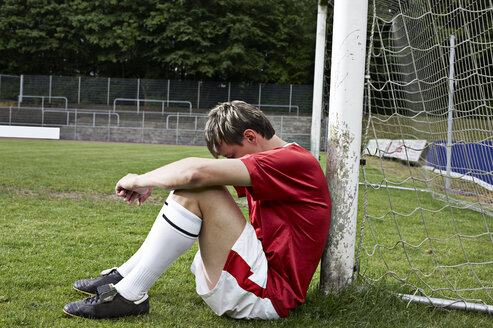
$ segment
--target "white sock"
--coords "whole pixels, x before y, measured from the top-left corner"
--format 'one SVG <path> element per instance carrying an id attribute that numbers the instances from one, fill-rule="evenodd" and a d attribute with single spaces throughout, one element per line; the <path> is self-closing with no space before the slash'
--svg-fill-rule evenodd
<path id="1" fill-rule="evenodd" d="M 126 277 L 135 267 L 140 261 L 146 249 L 153 247 L 151 240 L 153 240 L 153 231 L 159 231 L 161 230 L 157 227 L 163 220 L 161 213 L 156 219 L 150 231 L 145 240 L 137 251 L 137 252 L 133 254 L 131 258 L 121 265 L 122 266 L 117 267 L 117 270 L 122 277 Z"/>
<path id="2" fill-rule="evenodd" d="M 173 262 L 192 246 L 197 238 L 201 228 L 202 220 L 179 204 L 172 199 L 171 193 L 158 215 L 156 220 L 144 243 L 134 256 L 122 265 L 123 270 L 117 269 L 124 278 L 114 286 L 120 294 L 128 300 L 134 301 L 139 300 L 146 295 L 147 291 L 154 283 L 167 269 Z"/>

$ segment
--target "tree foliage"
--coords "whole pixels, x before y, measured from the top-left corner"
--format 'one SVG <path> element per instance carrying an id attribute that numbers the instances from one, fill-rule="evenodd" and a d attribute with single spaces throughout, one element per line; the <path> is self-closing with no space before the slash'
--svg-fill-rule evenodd
<path id="1" fill-rule="evenodd" d="M 170 0 L 166 1 L 140 0 L 2 0 L 0 7 L 0 72 L 4 74 L 29 74 L 92 75 L 122 77 L 197 79 L 228 81 L 246 81 L 307 84 L 312 82 L 317 10 L 317 0 Z"/>

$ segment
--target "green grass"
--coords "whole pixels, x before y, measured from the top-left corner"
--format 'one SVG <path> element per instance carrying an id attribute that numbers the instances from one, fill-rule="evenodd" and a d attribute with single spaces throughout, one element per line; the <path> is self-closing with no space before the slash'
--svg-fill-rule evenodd
<path id="1" fill-rule="evenodd" d="M 93 276 L 103 269 L 118 265 L 133 254 L 143 241 L 167 193 L 156 191 L 143 207 L 129 206 L 112 196 L 114 185 L 121 176 L 129 172 L 141 173 L 186 156 L 210 156 L 205 148 L 195 147 L 53 141 L 40 141 L 0 139 L 0 327 L 192 327 L 319 327 L 493 327 L 492 317 L 484 314 L 442 310 L 422 305 L 406 304 L 388 292 L 387 287 L 379 285 L 362 289 L 350 287 L 340 293 L 324 297 L 318 292 L 319 276 L 315 275 L 304 305 L 293 311 L 289 317 L 274 322 L 252 321 L 240 321 L 216 316 L 195 293 L 193 276 L 189 268 L 196 246 L 177 261 L 150 289 L 151 313 L 145 316 L 112 320 L 93 321 L 65 317 L 62 312 L 63 304 L 82 298 L 71 286 L 75 280 Z M 385 196 L 374 194 L 372 202 L 384 202 Z"/>

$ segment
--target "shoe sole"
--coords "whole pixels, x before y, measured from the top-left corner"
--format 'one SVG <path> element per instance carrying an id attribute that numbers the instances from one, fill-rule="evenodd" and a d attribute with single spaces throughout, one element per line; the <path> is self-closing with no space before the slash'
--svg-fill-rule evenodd
<path id="1" fill-rule="evenodd" d="M 76 318 L 80 318 L 87 319 L 87 318 L 80 316 L 75 315 L 67 312 L 64 310 L 62 310 L 64 314 L 65 314 L 71 317 Z"/>
<path id="2" fill-rule="evenodd" d="M 94 318 L 90 318 L 76 315 L 65 311 L 66 310 L 62 310 L 63 313 L 69 316 L 74 318 L 78 318 L 94 320 Z M 147 312 L 145 313 L 138 314 L 132 315 L 129 316 L 142 316 L 147 314 L 150 312 Z M 110 319 L 112 318 L 107 318 Z M 123 315 L 122 317 L 124 317 Z"/>
<path id="3" fill-rule="evenodd" d="M 94 293 L 90 293 L 76 288 L 76 287 L 73 286 L 73 289 L 84 294 L 89 296 L 93 296 L 95 295 Z"/>

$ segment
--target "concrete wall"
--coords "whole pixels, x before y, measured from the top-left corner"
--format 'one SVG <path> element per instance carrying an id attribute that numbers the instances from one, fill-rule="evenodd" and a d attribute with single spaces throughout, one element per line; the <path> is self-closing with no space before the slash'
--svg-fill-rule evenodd
<path id="1" fill-rule="evenodd" d="M 190 116 L 186 113 L 170 112 L 166 113 L 156 112 L 125 112 L 72 110 L 68 111 L 36 108 L 0 108 L 0 125 L 12 126 L 55 127 L 60 129 L 60 139 L 77 140 L 123 142 L 166 144 L 199 145 L 205 145 L 203 132 L 207 119 L 206 113 L 197 113 Z M 311 116 L 275 115 L 268 115 L 278 136 L 289 142 L 293 141 L 308 149 L 310 148 Z"/>
<path id="2" fill-rule="evenodd" d="M 191 118 L 180 117 L 179 122 L 179 130 L 176 129 L 176 121 L 168 120 L 168 129 L 165 129 L 166 124 L 164 119 L 146 119 L 143 128 L 141 121 L 123 119 L 121 116 L 120 126 L 116 125 L 113 119 L 109 125 L 106 118 L 101 118 L 102 122 L 96 122 L 96 126 L 92 126 L 92 122 L 88 121 L 83 124 L 80 118 L 77 125 L 62 126 L 60 132 L 60 138 L 70 140 L 104 141 L 117 142 L 194 145 L 205 146 L 203 131 L 206 119 L 200 117 L 197 123 Z M 311 117 L 276 116 L 269 117 L 278 136 L 289 142 L 293 141 L 308 149 L 310 148 L 310 139 Z"/>

